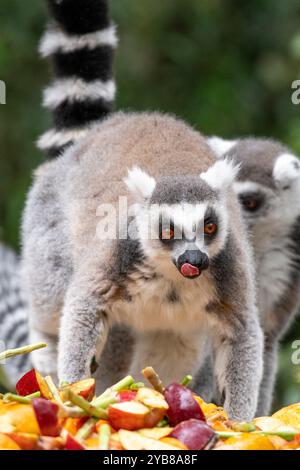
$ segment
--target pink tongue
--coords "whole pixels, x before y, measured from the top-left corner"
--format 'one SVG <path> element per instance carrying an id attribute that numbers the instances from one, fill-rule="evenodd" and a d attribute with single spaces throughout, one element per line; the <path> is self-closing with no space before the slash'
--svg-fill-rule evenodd
<path id="1" fill-rule="evenodd" d="M 181 274 L 186 277 L 190 277 L 197 276 L 201 273 L 200 272 L 198 268 L 188 263 L 184 263 L 181 267 Z"/>

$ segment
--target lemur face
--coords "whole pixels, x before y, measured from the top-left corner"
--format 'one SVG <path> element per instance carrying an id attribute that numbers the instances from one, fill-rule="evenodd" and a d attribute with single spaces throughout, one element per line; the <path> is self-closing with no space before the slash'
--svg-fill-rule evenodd
<path id="1" fill-rule="evenodd" d="M 245 221 L 251 229 L 258 229 L 258 227 L 271 227 L 280 224 L 290 225 L 300 214 L 299 200 L 300 194 L 300 162 L 298 158 L 290 153 L 284 146 L 274 141 L 263 139 L 242 139 L 235 141 L 227 141 L 214 137 L 208 141 L 218 157 L 229 157 L 241 165 L 238 181 L 233 184 L 240 201 Z M 273 238 L 277 235 L 273 233 Z"/>
<path id="2" fill-rule="evenodd" d="M 205 173 L 198 176 L 166 177 L 161 178 L 156 181 L 145 173 L 138 169 L 132 170 L 126 182 L 130 189 L 137 189 L 137 182 L 142 190 L 143 199 L 137 206 L 135 218 L 139 237 L 144 252 L 148 258 L 153 260 L 158 269 L 168 270 L 175 275 L 191 279 L 199 277 L 204 271 L 209 270 L 210 262 L 224 247 L 228 231 L 229 217 L 226 202 L 227 193 L 237 171 L 229 162 L 223 161 L 214 166 Z"/>

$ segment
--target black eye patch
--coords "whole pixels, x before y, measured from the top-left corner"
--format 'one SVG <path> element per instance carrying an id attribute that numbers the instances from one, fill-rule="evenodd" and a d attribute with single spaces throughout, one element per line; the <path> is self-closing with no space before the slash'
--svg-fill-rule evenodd
<path id="1" fill-rule="evenodd" d="M 263 205 L 265 201 L 265 197 L 262 193 L 258 192 L 247 192 L 249 193 L 244 193 L 239 195 L 239 200 L 244 210 L 248 212 L 253 212 L 253 213 L 259 210 Z"/>

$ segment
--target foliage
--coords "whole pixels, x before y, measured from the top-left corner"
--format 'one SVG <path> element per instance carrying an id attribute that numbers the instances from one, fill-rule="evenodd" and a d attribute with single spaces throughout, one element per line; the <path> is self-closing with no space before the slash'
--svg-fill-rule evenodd
<path id="1" fill-rule="evenodd" d="M 151 2 L 131 0 L 111 0 L 114 19 L 119 24 L 120 45 L 117 56 L 116 69 L 119 88 L 117 107 L 125 109 L 154 109 L 178 114 L 205 133 L 230 137 L 249 134 L 271 136 L 281 139 L 300 153 L 300 109 L 291 102 L 291 83 L 300 77 L 300 5 L 298 0 L 275 1 L 271 0 L 188 0 L 155 0 Z M 45 2 L 34 0 L 26 3 L 21 0 L 1 0 L 0 7 L 1 28 L 0 33 L 0 78 L 7 83 L 7 105 L 0 105 L 0 238 L 17 247 L 20 220 L 25 194 L 30 182 L 31 172 L 42 159 L 34 143 L 40 133 L 49 126 L 49 117 L 40 105 L 42 89 L 49 79 L 47 65 L 38 58 L 37 45 L 46 20 Z M 296 339 L 300 329 L 299 324 L 293 331 L 282 355 L 284 380 L 280 384 L 279 404 L 288 402 L 297 389 L 287 371 L 295 375 L 290 362 L 292 339 Z"/>

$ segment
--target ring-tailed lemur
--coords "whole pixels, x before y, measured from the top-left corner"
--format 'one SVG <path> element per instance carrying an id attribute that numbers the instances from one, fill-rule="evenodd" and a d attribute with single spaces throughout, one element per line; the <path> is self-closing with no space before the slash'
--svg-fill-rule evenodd
<path id="1" fill-rule="evenodd" d="M 256 269 L 258 304 L 262 320 L 262 324 L 265 336 L 264 375 L 261 387 L 259 403 L 257 412 L 258 416 L 267 415 L 270 411 L 276 374 L 278 349 L 279 342 L 290 325 L 300 306 L 300 161 L 288 148 L 273 140 L 248 138 L 229 141 L 214 137 L 209 139 L 209 143 L 219 157 L 232 158 L 241 165 L 241 170 L 237 181 L 234 186 L 242 206 L 244 218 L 249 228 L 256 261 Z"/>
<path id="2" fill-rule="evenodd" d="M 26 344 L 28 340 L 27 305 L 20 280 L 19 261 L 15 253 L 0 243 L 0 346 L 0 350 L 15 348 Z M 0 364 L 0 380 L 2 384 L 9 388 L 13 386 L 22 373 L 30 368 L 30 360 L 28 356 L 24 355 L 11 359 L 4 364 Z"/>
<path id="3" fill-rule="evenodd" d="M 156 113 L 124 114 L 120 112 L 89 132 L 85 138 L 38 171 L 27 201 L 23 222 L 23 272 L 29 300 L 31 334 L 36 340 L 47 339 L 49 346 L 42 355 L 37 352 L 33 357 L 37 368 L 48 373 L 59 335 L 58 360 L 58 379 L 71 382 L 89 376 L 93 358 L 100 359 L 110 324 L 121 322 L 135 328 L 137 339 L 131 371 L 136 377 L 145 365 L 152 364 L 167 383 L 197 370 L 207 353 L 207 341 L 213 346 L 218 385 L 224 397 L 224 405 L 232 418 L 250 420 L 255 413 L 262 370 L 262 337 L 255 301 L 253 261 L 237 198 L 232 189 L 233 181 L 237 171 L 229 161 L 216 161 L 204 138 L 179 120 Z M 99 235 L 100 214 L 117 204 L 121 195 L 136 205 L 127 223 L 120 217 L 121 236 L 104 238 Z M 174 234 L 183 225 L 183 239 L 174 239 Z M 154 221 L 150 226 L 150 236 L 146 236 L 149 218 Z M 126 178 L 126 168 L 142 166 L 131 170 Z M 170 217 L 172 222 L 165 226 L 164 219 Z M 127 230 L 134 235 L 126 238 Z"/>

